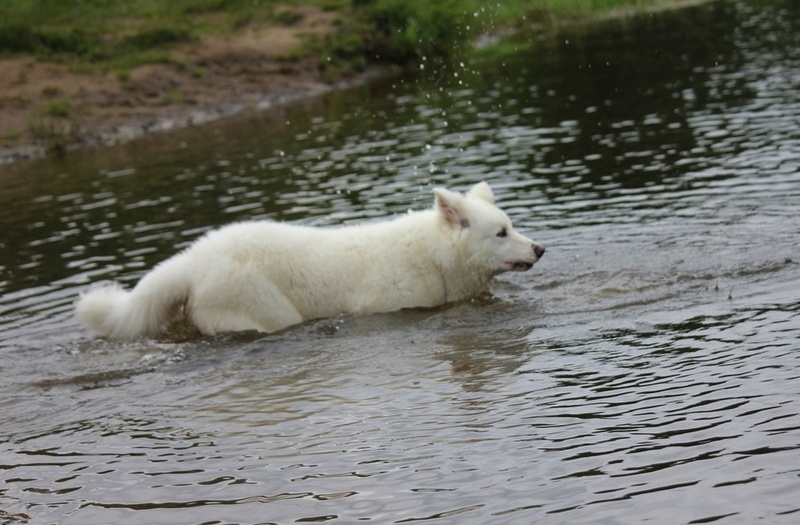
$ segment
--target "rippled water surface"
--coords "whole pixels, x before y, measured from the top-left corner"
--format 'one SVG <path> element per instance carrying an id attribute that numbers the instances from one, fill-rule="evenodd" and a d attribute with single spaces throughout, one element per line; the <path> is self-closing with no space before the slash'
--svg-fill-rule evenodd
<path id="1" fill-rule="evenodd" d="M 466 60 L 428 78 L 405 76 L 257 116 L 125 145 L 0 169 L 0 520 L 66 524 L 337 523 L 580 524 L 798 523 L 800 516 L 800 11 L 794 2 L 719 2 L 677 12 L 569 29 L 531 45 L 529 34 L 482 58 Z M 113 278 L 130 287 L 148 269 L 211 228 L 242 218 L 271 218 L 323 225 L 376 218 L 429 206 L 434 184 L 462 189 L 485 178 L 520 230 L 548 246 L 547 254 L 532 272 L 501 276 L 488 293 L 469 302 L 435 310 L 315 321 L 273 336 L 242 334 L 200 338 L 184 333 L 120 344 L 93 339 L 72 319 L 71 303 L 90 283 Z"/>

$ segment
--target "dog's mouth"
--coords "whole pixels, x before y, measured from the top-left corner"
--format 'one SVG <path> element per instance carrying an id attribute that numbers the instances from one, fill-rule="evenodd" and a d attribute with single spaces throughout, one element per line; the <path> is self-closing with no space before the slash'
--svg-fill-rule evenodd
<path id="1" fill-rule="evenodd" d="M 508 271 L 524 272 L 529 270 L 533 267 L 534 263 L 525 261 L 511 261 L 504 263 Z"/>

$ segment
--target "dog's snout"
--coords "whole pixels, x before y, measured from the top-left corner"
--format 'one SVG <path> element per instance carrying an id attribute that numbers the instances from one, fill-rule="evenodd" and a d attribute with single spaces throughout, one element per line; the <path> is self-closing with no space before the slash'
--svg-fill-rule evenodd
<path id="1" fill-rule="evenodd" d="M 533 250 L 535 254 L 538 258 L 540 258 L 544 255 L 545 251 L 545 247 L 542 245 L 535 243 L 533 245 Z"/>

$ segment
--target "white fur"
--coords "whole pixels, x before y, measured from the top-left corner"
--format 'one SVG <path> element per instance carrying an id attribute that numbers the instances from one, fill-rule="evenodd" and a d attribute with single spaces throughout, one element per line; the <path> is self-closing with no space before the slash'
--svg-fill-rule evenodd
<path id="1" fill-rule="evenodd" d="M 388 221 L 330 228 L 318 228 L 267 221 L 242 222 L 223 227 L 198 239 L 192 246 L 155 267 L 129 292 L 114 284 L 92 289 L 82 294 L 76 304 L 77 317 L 92 331 L 104 337 L 126 339 L 159 332 L 182 315 L 205 334 L 242 330 L 276 331 L 303 321 L 345 313 L 358 314 L 385 312 L 414 307 L 430 307 L 460 300 L 481 292 L 495 275 L 508 270 L 525 271 L 539 259 L 545 248 L 514 231 L 506 214 L 496 207 L 490 185 L 480 182 L 466 196 L 441 188 L 434 189 L 435 201 L 432 209 L 410 213 Z"/>

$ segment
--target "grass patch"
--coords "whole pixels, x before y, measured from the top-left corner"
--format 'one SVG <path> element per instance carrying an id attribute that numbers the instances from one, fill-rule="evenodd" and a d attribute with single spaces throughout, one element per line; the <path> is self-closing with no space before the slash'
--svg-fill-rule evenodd
<path id="1" fill-rule="evenodd" d="M 9 54 L 33 54 L 43 58 L 71 57 L 87 61 L 107 61 L 116 60 L 132 54 L 158 49 L 181 43 L 191 42 L 195 37 L 189 29 L 158 27 L 144 29 L 114 40 L 101 32 L 94 33 L 74 28 L 66 30 L 29 27 L 16 24 L 0 25 L 0 51 Z"/>
<path id="2" fill-rule="evenodd" d="M 79 141 L 83 130 L 82 119 L 69 100 L 54 100 L 45 104 L 36 116 L 30 119 L 28 125 L 28 132 L 33 139 L 43 144 L 47 150 L 58 152 L 64 152 L 69 145 Z"/>
<path id="3" fill-rule="evenodd" d="M 402 62 L 421 58 L 449 55 L 471 40 L 477 29 L 476 25 L 470 25 L 471 14 L 474 7 L 474 2 L 457 0 L 441 0 L 433 2 L 429 0 L 379 0 L 369 1 L 363 0 L 363 6 L 360 17 L 371 30 L 366 39 L 366 45 L 376 57 L 393 62 Z"/>
<path id="4" fill-rule="evenodd" d="M 73 115 L 73 109 L 70 101 L 65 99 L 63 100 L 54 100 L 47 103 L 43 108 L 42 113 L 44 116 L 58 118 L 67 118 Z"/>
<path id="5" fill-rule="evenodd" d="M 22 136 L 22 132 L 17 129 L 12 127 L 7 130 L 0 138 L 0 140 L 12 142 L 17 142 Z"/>
<path id="6" fill-rule="evenodd" d="M 354 0 L 349 16 L 339 22 L 339 31 L 320 39 L 310 41 L 310 48 L 316 50 L 323 75 L 329 80 L 361 71 L 371 62 L 398 64 L 402 65 L 424 59 L 445 60 L 470 43 L 477 33 L 478 25 L 473 23 L 473 9 L 479 0 Z"/>
<path id="7" fill-rule="evenodd" d="M 312 44 L 318 51 L 323 69 L 338 71 L 356 71 L 363 69 L 364 63 L 373 61 L 403 64 L 425 59 L 429 63 L 444 62 L 470 48 L 480 33 L 495 33 L 507 28 L 537 20 L 551 24 L 560 19 L 589 18 L 615 10 L 640 8 L 670 4 L 677 0 L 508 0 L 496 2 L 486 2 L 478 0 L 353 0 L 351 15 L 340 32 Z"/>
<path id="8" fill-rule="evenodd" d="M 7 24 L 0 26 L 0 51 L 5 51 L 11 53 L 24 53 L 37 54 L 42 53 L 86 55 L 93 46 L 92 38 L 85 31 L 75 28 L 64 31 L 50 30 L 23 25 L 19 23 Z"/>

